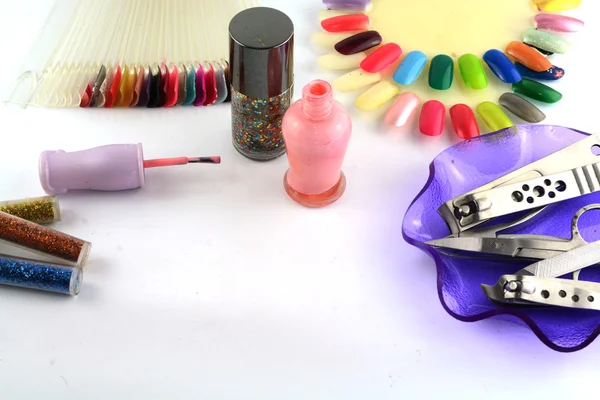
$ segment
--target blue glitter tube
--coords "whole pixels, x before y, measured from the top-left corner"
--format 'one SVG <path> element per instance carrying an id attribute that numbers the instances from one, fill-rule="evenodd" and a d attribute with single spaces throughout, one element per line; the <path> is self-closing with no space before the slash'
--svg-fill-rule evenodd
<path id="1" fill-rule="evenodd" d="M 0 285 L 6 285 L 57 293 L 75 296 L 78 295 L 82 284 L 83 273 L 81 268 L 73 268 L 52 264 L 0 255 Z"/>

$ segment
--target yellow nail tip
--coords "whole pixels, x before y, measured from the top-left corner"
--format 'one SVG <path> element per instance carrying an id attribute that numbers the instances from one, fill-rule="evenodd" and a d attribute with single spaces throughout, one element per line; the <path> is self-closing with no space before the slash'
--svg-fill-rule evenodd
<path id="1" fill-rule="evenodd" d="M 341 76 L 332 83 L 332 85 L 336 90 L 343 92 L 347 92 L 357 90 L 364 87 L 368 86 L 381 80 L 381 73 L 370 73 L 366 72 L 361 69 L 358 69 Z"/>
<path id="2" fill-rule="evenodd" d="M 322 56 L 317 59 L 318 65 L 325 69 L 330 70 L 336 70 L 351 69 L 359 67 L 361 62 L 366 58 L 366 53 L 359 53 L 347 56 L 336 53 L 331 53 Z"/>
<path id="3" fill-rule="evenodd" d="M 479 115 L 483 120 L 490 130 L 493 132 L 497 131 L 514 126 L 513 122 L 511 120 L 508 116 L 497 104 L 487 101 L 489 102 L 484 102 L 478 105 L 476 110 Z"/>
<path id="4" fill-rule="evenodd" d="M 332 49 L 334 48 L 335 44 L 353 35 L 355 33 L 341 33 L 319 32 L 315 32 L 311 38 L 313 43 L 319 46 Z"/>
<path id="5" fill-rule="evenodd" d="M 557 12 L 568 11 L 576 8 L 580 6 L 582 2 L 581 0 L 535 0 L 535 4 L 539 10 L 546 12 Z"/>
<path id="6" fill-rule="evenodd" d="M 372 111 L 382 106 L 399 93 L 398 85 L 386 80 L 379 83 L 366 91 L 356 99 L 355 106 L 364 111 Z"/>

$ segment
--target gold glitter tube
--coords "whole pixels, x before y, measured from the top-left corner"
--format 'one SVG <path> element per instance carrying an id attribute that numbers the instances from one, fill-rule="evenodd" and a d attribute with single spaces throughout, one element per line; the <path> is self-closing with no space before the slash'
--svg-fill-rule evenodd
<path id="1" fill-rule="evenodd" d="M 0 240 L 13 246 L 18 247 L 59 260 L 63 264 L 80 267 L 84 266 L 87 260 L 91 247 L 91 243 L 82 240 L 63 233 L 6 213 L 0 212 Z"/>
<path id="2" fill-rule="evenodd" d="M 0 211 L 38 224 L 47 224 L 59 221 L 61 220 L 61 216 L 59 204 L 59 200 L 57 196 L 44 196 L 46 197 L 29 198 L 16 200 L 0 201 Z"/>

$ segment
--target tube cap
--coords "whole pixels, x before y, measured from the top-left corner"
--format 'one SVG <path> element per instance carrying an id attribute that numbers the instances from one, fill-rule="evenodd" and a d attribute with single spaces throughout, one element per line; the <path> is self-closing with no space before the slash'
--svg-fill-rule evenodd
<path id="1" fill-rule="evenodd" d="M 229 26 L 230 44 L 230 66 L 231 82 L 233 89 L 249 97 L 263 99 L 277 96 L 285 92 L 292 87 L 294 78 L 293 67 L 294 25 L 290 18 L 281 11 L 266 7 L 254 7 L 238 13 L 231 21 Z"/>

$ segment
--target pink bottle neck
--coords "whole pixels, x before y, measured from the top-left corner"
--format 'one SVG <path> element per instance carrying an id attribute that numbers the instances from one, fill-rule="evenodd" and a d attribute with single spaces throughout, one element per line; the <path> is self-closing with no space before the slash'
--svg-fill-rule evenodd
<path id="1" fill-rule="evenodd" d="M 312 120 L 323 120 L 331 115 L 333 107 L 333 91 L 331 86 L 328 82 L 321 80 L 315 80 L 306 85 L 303 90 L 302 103 L 302 108 L 305 115 Z"/>

